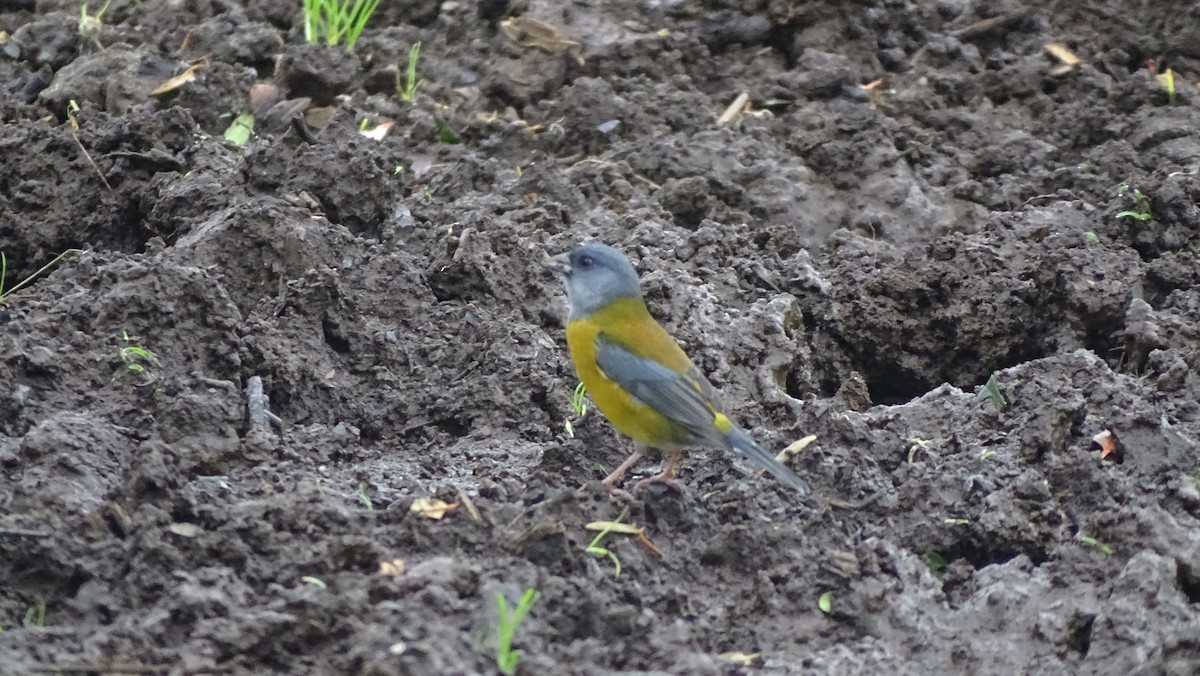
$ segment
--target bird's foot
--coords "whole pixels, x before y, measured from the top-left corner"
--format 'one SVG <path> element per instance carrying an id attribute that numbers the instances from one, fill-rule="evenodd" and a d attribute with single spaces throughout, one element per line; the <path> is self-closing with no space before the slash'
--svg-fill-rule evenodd
<path id="1" fill-rule="evenodd" d="M 633 494 L 621 488 L 609 486 L 608 488 L 610 496 L 623 503 L 632 503 L 636 501 L 636 499 Z"/>
<path id="2" fill-rule="evenodd" d="M 684 487 L 680 482 L 664 473 L 647 478 L 638 482 L 633 489 L 633 494 L 642 494 L 657 487 L 663 487 L 679 495 L 684 494 Z"/>

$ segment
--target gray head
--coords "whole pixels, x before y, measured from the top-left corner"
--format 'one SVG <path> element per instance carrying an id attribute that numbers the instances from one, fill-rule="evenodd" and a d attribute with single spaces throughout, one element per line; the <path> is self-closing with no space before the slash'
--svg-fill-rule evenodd
<path id="1" fill-rule="evenodd" d="M 626 297 L 641 298 L 637 273 L 627 258 L 615 249 L 601 244 L 585 244 L 568 253 L 549 258 L 548 266 L 563 277 L 567 293 L 570 318 L 574 319 L 584 317 L 606 306 L 615 299 Z"/>

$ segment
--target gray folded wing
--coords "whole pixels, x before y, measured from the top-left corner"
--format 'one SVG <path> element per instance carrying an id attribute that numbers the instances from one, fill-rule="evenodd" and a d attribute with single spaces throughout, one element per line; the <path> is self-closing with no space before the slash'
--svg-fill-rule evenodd
<path id="1" fill-rule="evenodd" d="M 597 339 L 596 363 L 603 373 L 640 401 L 691 432 L 697 437 L 697 441 L 706 440 L 721 444 L 721 436 L 714 426 L 715 412 L 711 385 L 693 368 L 689 374 L 682 374 L 651 360 L 636 355 L 601 334 Z"/>

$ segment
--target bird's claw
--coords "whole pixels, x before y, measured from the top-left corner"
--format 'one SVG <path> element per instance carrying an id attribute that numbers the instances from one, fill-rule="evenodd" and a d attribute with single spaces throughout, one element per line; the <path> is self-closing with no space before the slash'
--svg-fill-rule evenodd
<path id="1" fill-rule="evenodd" d="M 681 483 L 673 478 L 662 475 L 656 475 L 640 481 L 633 487 L 633 494 L 642 494 L 656 486 L 662 486 L 679 495 L 684 494 L 684 489 Z"/>
<path id="2" fill-rule="evenodd" d="M 636 498 L 629 492 L 623 489 L 613 486 L 607 486 L 610 496 L 622 502 L 628 503 L 632 503 L 636 501 Z"/>

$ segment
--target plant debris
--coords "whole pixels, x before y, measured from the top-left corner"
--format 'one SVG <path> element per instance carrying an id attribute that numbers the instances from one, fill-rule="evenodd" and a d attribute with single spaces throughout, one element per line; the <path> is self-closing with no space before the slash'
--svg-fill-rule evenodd
<path id="1" fill-rule="evenodd" d="M 459 502 L 449 503 L 434 497 L 418 497 L 414 501 L 410 509 L 410 511 L 434 520 L 440 520 L 449 512 L 456 510 L 459 506 Z"/>
<path id="2" fill-rule="evenodd" d="M 1054 42 L 1044 43 L 1044 50 L 1060 63 L 1053 67 L 1048 73 L 1053 76 L 1061 76 L 1072 72 L 1082 61 L 1076 54 L 1063 44 Z"/>
<path id="3" fill-rule="evenodd" d="M 1091 446 L 1093 450 L 1099 450 L 1101 459 L 1121 464 L 1124 460 L 1125 453 L 1125 449 L 1118 437 L 1111 429 L 1105 429 L 1091 438 Z"/>
<path id="4" fill-rule="evenodd" d="M 167 80 L 150 92 L 150 96 L 159 96 L 175 90 L 186 84 L 196 80 L 198 71 L 207 67 L 207 61 L 201 61 L 192 65 L 179 74 Z"/>
<path id="5" fill-rule="evenodd" d="M 405 574 L 407 567 L 406 561 L 400 558 L 396 558 L 390 561 L 384 561 L 380 563 L 379 569 L 379 573 L 385 576 L 399 579 Z"/>

